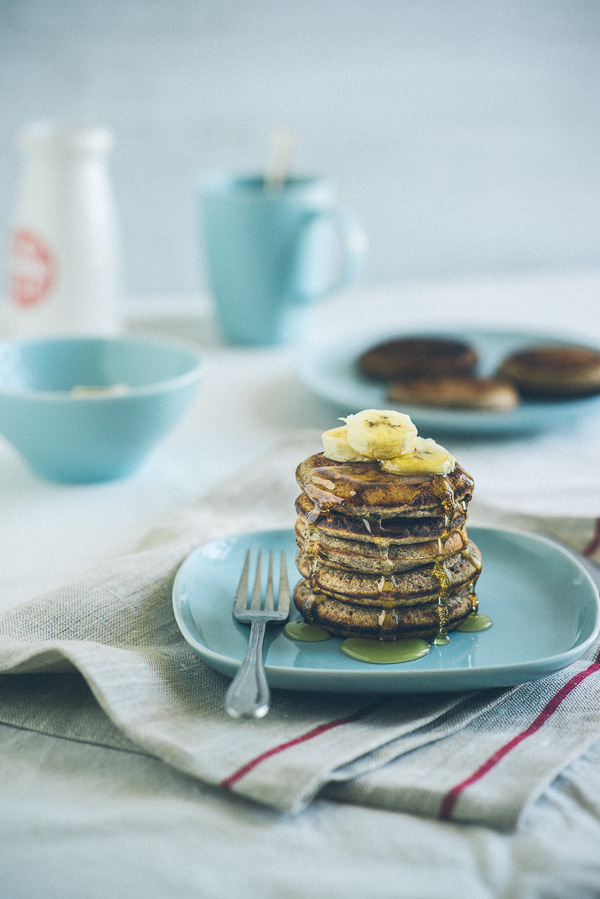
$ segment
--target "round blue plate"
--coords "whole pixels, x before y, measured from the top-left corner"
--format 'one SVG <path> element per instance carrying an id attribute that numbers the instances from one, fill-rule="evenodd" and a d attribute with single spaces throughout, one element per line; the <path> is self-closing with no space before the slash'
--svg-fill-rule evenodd
<path id="1" fill-rule="evenodd" d="M 573 555 L 549 539 L 517 531 L 471 527 L 468 534 L 482 550 L 483 568 L 477 589 L 481 611 L 493 618 L 493 627 L 478 634 L 452 632 L 448 646 L 432 646 L 430 654 L 416 661 L 386 665 L 364 664 L 342 654 L 338 637 L 316 643 L 301 643 L 286 638 L 280 625 L 268 625 L 265 646 L 266 671 L 271 686 L 288 689 L 327 692 L 395 693 L 430 692 L 508 686 L 539 678 L 567 666 L 586 651 L 600 631 L 600 615 L 597 586 Z M 247 549 L 274 550 L 275 559 L 282 549 L 286 552 L 290 585 L 296 582 L 294 533 L 292 529 L 253 532 L 206 543 L 190 554 L 178 570 L 173 587 L 173 605 L 177 623 L 186 641 L 212 668 L 233 677 L 247 651 L 249 628 L 233 619 L 233 601 Z"/>
<path id="2" fill-rule="evenodd" d="M 357 359 L 364 350 L 394 336 L 389 333 L 364 334 L 335 343 L 312 344 L 303 349 L 297 370 L 300 379 L 312 392 L 338 406 L 341 414 L 347 414 L 370 408 L 389 408 L 390 402 L 386 398 L 386 384 L 370 381 L 359 373 L 356 366 Z M 566 421 L 600 407 L 600 396 L 568 401 L 544 401 L 524 400 L 514 409 L 506 412 L 448 409 L 402 404 L 402 411 L 408 413 L 422 433 L 440 431 L 452 433 L 486 434 L 520 432 L 536 432 L 557 426 L 564 427 Z M 464 340 L 478 351 L 480 360 L 479 373 L 483 376 L 490 376 L 496 371 L 500 363 L 508 354 L 526 346 L 574 342 L 558 335 L 518 330 L 496 330 L 441 327 L 435 331 L 422 329 L 404 333 L 400 336 L 423 335 L 447 337 Z"/>

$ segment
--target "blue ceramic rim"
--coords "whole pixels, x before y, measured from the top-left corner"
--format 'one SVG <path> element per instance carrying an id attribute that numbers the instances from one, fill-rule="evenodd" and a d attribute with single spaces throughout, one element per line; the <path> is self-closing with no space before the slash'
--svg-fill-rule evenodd
<path id="1" fill-rule="evenodd" d="M 265 190 L 265 173 L 255 172 L 239 173 L 223 171 L 201 176 L 200 183 L 201 190 L 211 195 L 226 196 L 231 192 L 232 196 L 238 197 L 246 195 L 254 198 L 258 194 L 268 197 L 276 198 L 281 195 L 281 191 L 270 193 Z M 283 189 L 285 193 L 295 190 L 328 185 L 327 179 L 319 175 L 297 174 L 292 174 L 285 180 Z"/>
<path id="2" fill-rule="evenodd" d="M 71 336 L 55 336 L 57 337 L 15 338 L 0 339 L 0 353 L 3 347 L 12 346 L 16 347 L 55 344 L 111 344 L 152 347 L 179 352 L 189 357 L 190 367 L 188 371 L 180 375 L 141 386 L 128 388 L 127 392 L 121 395 L 107 393 L 91 394 L 84 396 L 77 396 L 65 391 L 10 389 L 0 386 L 0 396 L 13 397 L 32 402 L 43 400 L 56 402 L 83 403 L 87 405 L 92 401 L 97 403 L 124 402 L 133 397 L 141 397 L 167 392 L 194 384 L 200 377 L 204 368 L 204 362 L 191 347 L 181 343 L 133 337 Z"/>

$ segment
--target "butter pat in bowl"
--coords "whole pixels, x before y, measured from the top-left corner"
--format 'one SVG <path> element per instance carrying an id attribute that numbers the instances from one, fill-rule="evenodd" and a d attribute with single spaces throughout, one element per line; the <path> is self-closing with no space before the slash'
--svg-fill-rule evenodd
<path id="1" fill-rule="evenodd" d="M 45 479 L 68 483 L 91 483 L 123 478 L 137 471 L 148 455 L 183 415 L 195 395 L 202 373 L 202 361 L 192 350 L 161 341 L 133 338 L 58 337 L 49 339 L 0 340 L 0 432 L 18 451 L 35 474 Z"/>

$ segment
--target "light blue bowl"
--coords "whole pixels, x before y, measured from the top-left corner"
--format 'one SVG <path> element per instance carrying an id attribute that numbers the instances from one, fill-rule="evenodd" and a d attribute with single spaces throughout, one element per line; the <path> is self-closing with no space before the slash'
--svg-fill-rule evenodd
<path id="1" fill-rule="evenodd" d="M 59 482 L 86 483 L 106 481 L 128 476 L 137 470 L 150 452 L 180 418 L 189 405 L 198 387 L 202 366 L 199 357 L 190 350 L 159 341 L 131 338 L 53 338 L 28 340 L 0 339 L 0 432 L 19 451 L 34 473 L 43 478 Z"/>

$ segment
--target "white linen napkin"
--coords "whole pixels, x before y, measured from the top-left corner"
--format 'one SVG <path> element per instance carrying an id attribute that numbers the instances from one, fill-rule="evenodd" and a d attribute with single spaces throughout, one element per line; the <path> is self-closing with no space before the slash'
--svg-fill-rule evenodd
<path id="1" fill-rule="evenodd" d="M 370 696 L 319 694 L 274 690 L 271 714 L 258 721 L 232 720 L 222 704 L 229 680 L 201 661 L 181 637 L 172 612 L 171 591 L 175 571 L 188 553 L 205 540 L 250 530 L 294 526 L 295 465 L 318 447 L 318 436 L 298 433 L 274 452 L 150 534 L 137 551 L 103 564 L 77 581 L 0 615 L 0 722 L 64 738 L 106 745 L 122 751 L 147 753 L 207 783 L 289 813 L 299 813 L 317 794 L 452 820 L 477 822 L 499 828 L 513 828 L 522 820 L 529 805 L 564 768 L 600 737 L 600 644 L 593 647 L 581 660 L 552 676 L 514 688 L 411 696 Z M 592 560 L 600 560 L 598 522 L 567 519 L 535 520 L 517 522 L 559 537 Z"/>

